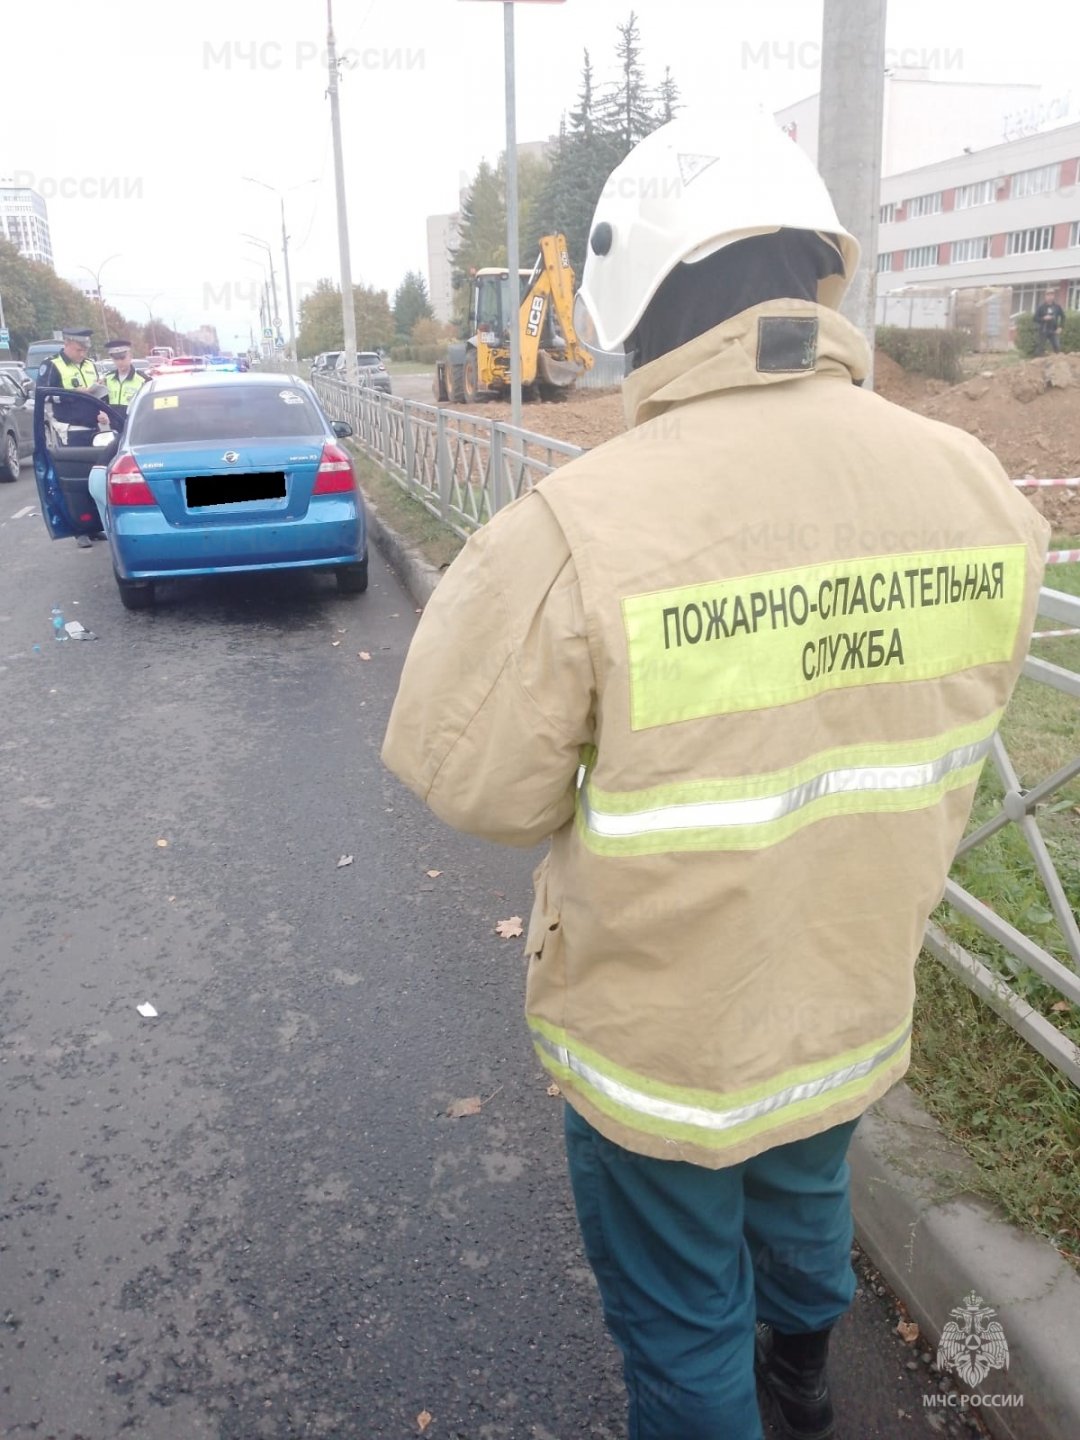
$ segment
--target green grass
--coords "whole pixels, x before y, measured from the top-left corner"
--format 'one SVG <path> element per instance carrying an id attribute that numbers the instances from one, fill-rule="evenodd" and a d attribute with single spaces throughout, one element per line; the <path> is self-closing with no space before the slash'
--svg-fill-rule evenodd
<path id="1" fill-rule="evenodd" d="M 438 569 L 448 565 L 460 551 L 464 542 L 421 504 L 406 493 L 399 483 L 354 445 L 350 445 L 358 478 L 362 488 L 388 526 L 396 532 Z"/>
<path id="2" fill-rule="evenodd" d="M 1052 1240 L 1080 1265 L 1080 1092 L 930 955 L 919 961 L 915 1041 L 910 1081 L 928 1108 L 976 1161 L 985 1193 L 995 1199 L 1014 1221 Z M 1066 964 L 1072 963 L 1021 830 L 1011 824 L 958 861 L 952 874 L 964 887 Z M 1020 678 L 1000 731 L 1022 785 L 1033 785 L 1076 756 L 1080 740 L 1080 702 L 1046 686 Z M 942 927 L 1068 1037 L 1080 1045 L 1080 1008 L 1060 1008 L 1060 994 L 946 905 L 934 917 Z M 1039 807 L 1038 824 L 1074 912 L 1080 909 L 1080 782 L 1077 778 Z M 1003 789 L 995 768 L 988 763 L 977 793 L 970 829 L 976 828 L 999 810 Z M 1035 642 L 1032 652 L 1065 668 L 1080 672 L 1079 637 Z M 1080 565 L 1051 567 L 1046 577 L 1049 587 L 1080 595 Z M 1071 537 L 1055 537 L 1054 548 L 1074 548 Z M 1047 620 L 1035 628 L 1066 628 L 1061 621 Z"/>

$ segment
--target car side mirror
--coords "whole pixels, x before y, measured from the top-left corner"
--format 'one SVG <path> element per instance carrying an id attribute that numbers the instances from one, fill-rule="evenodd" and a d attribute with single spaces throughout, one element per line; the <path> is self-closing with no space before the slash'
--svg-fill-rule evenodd
<path id="1" fill-rule="evenodd" d="M 31 379 L 27 379 L 21 382 L 21 388 L 26 398 L 30 398 L 34 390 L 34 381 Z"/>
<path id="2" fill-rule="evenodd" d="M 336 420 L 332 422 L 332 428 L 335 435 L 339 438 L 346 438 L 352 436 L 354 432 L 352 427 L 348 422 Z"/>

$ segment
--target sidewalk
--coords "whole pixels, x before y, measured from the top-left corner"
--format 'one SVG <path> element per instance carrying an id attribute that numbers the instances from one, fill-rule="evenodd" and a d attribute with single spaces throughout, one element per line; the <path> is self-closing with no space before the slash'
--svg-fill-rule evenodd
<path id="1" fill-rule="evenodd" d="M 982 1384 L 975 1387 L 973 1408 L 993 1435 L 1006 1440 L 1076 1440 L 1080 1435 L 1080 1275 L 1049 1243 L 1017 1229 L 982 1198 L 964 1191 L 964 1181 L 975 1168 L 964 1151 L 949 1140 L 902 1082 L 865 1115 L 856 1132 L 849 1156 L 857 1240 L 934 1347 L 944 1327 L 972 1292 L 994 1313 L 984 1324 L 1000 1324 L 1008 1350 L 1007 1367 L 991 1369 Z M 426 605 L 442 574 L 385 524 L 368 500 L 370 535 L 419 607 Z"/>

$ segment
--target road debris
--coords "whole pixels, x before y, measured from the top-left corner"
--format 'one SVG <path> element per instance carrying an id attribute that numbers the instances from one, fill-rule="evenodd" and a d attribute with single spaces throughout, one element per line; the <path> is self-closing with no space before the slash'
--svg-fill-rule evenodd
<path id="1" fill-rule="evenodd" d="M 519 937 L 524 935 L 522 917 L 514 916 L 496 923 L 495 930 L 500 937 L 506 939 Z"/>
<path id="2" fill-rule="evenodd" d="M 423 1434 L 432 1422 L 433 1416 L 425 1409 L 420 1412 L 415 1419 L 420 1433 Z"/>
<path id="3" fill-rule="evenodd" d="M 163 838 L 159 838 L 156 842 L 156 848 L 167 848 L 169 844 L 168 840 Z"/>
<path id="4" fill-rule="evenodd" d="M 446 1115 L 451 1118 L 461 1118 L 480 1113 L 483 1107 L 501 1091 L 503 1086 L 499 1085 L 484 1101 L 478 1096 L 473 1096 L 453 1101 L 447 1108 Z"/>
<path id="5" fill-rule="evenodd" d="M 71 621 L 64 624 L 64 629 L 70 638 L 77 640 L 95 640 L 98 638 L 95 633 L 87 629 L 79 621 Z"/>
<path id="6" fill-rule="evenodd" d="M 145 1018 L 154 1018 L 158 1016 L 158 1012 L 150 1002 L 142 1002 L 136 1007 L 140 1015 Z"/>
<path id="7" fill-rule="evenodd" d="M 439 877 L 444 873 L 440 870 L 436 870 L 432 869 L 425 872 L 428 877 L 433 879 Z"/>
<path id="8" fill-rule="evenodd" d="M 365 661 L 369 661 L 371 658 L 371 653 L 364 651 L 360 651 L 362 652 L 358 652 L 358 658 Z"/>
<path id="9" fill-rule="evenodd" d="M 354 857 L 351 855 L 342 855 L 337 863 L 337 868 L 343 868 L 353 864 Z"/>

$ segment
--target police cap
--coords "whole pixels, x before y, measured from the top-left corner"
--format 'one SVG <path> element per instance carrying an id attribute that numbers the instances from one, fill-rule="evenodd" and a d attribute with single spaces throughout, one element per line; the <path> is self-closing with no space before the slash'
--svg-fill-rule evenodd
<path id="1" fill-rule="evenodd" d="M 115 354 L 124 352 L 132 349 L 131 341 L 126 339 L 112 339 L 107 344 L 107 349 L 110 354 Z"/>
<path id="2" fill-rule="evenodd" d="M 91 329 L 65 328 L 62 332 L 62 336 L 65 341 L 70 340 L 76 340 L 88 345 L 93 333 Z"/>

